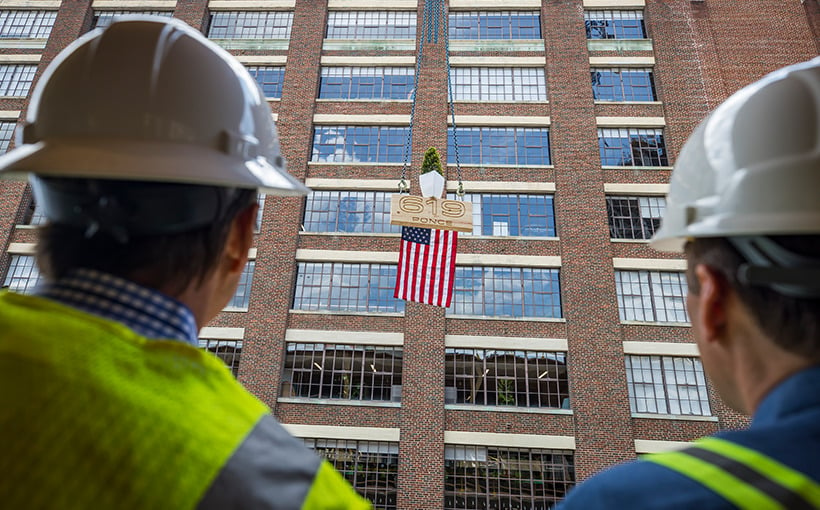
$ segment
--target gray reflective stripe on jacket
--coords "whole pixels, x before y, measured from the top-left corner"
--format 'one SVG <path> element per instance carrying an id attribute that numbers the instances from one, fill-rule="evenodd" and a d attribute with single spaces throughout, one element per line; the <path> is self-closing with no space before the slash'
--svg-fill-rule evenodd
<path id="1" fill-rule="evenodd" d="M 260 508 L 278 510 L 296 510 L 301 508 L 310 489 L 322 460 L 300 441 L 294 438 L 270 415 L 264 415 L 230 458 L 200 501 L 198 508 L 209 509 Z"/>

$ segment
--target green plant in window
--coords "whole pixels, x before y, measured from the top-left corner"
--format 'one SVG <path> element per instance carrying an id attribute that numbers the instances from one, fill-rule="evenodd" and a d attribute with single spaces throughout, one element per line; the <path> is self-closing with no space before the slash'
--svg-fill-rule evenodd
<path id="1" fill-rule="evenodd" d="M 498 379 L 496 384 L 497 400 L 498 405 L 516 405 L 515 385 L 515 381 L 511 379 Z"/>

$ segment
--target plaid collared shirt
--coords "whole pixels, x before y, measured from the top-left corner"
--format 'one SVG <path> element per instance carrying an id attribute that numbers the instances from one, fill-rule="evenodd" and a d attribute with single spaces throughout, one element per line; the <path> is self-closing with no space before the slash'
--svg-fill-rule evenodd
<path id="1" fill-rule="evenodd" d="M 183 341 L 198 347 L 198 331 L 193 313 L 184 304 L 157 291 L 143 287 L 133 282 L 102 272 L 86 269 L 76 269 L 54 283 L 44 285 L 36 291 L 36 294 L 86 312 L 121 323 L 143 336 L 153 339 L 169 339 Z"/>

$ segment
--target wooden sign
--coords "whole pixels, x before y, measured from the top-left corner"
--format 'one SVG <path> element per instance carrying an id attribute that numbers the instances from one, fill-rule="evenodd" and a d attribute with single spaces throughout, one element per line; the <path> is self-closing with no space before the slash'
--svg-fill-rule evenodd
<path id="1" fill-rule="evenodd" d="M 391 224 L 414 227 L 431 228 L 442 230 L 451 230 L 463 232 L 473 232 L 472 213 L 472 203 L 455 200 L 442 199 L 433 197 L 423 197 L 404 194 L 392 194 L 391 199 Z"/>

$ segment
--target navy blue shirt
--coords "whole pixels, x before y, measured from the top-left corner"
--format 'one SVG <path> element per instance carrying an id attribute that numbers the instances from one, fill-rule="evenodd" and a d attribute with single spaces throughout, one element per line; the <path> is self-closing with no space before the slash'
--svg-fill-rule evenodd
<path id="1" fill-rule="evenodd" d="M 758 451 L 808 476 L 820 484 L 820 366 L 795 374 L 777 386 L 763 399 L 748 429 L 740 431 L 721 432 L 715 436 Z M 638 510 L 647 509 L 696 509 L 701 510 L 732 509 L 736 507 L 711 490 L 681 474 L 654 463 L 638 460 L 610 468 L 591 478 L 570 491 L 565 500 L 557 506 L 555 510 L 596 509 L 606 508 Z"/>

